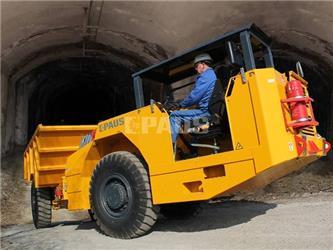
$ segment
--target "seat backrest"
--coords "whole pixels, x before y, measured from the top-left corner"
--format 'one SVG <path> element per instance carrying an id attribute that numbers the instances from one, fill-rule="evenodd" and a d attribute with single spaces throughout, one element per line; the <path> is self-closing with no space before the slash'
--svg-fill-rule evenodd
<path id="1" fill-rule="evenodd" d="M 225 94 L 225 88 L 224 88 L 220 79 L 217 79 L 210 99 L 208 108 L 211 115 L 211 119 L 213 123 L 220 123 L 222 117 L 224 112 L 225 106 L 224 96 Z"/>
<path id="2" fill-rule="evenodd" d="M 229 63 L 227 64 L 221 64 L 214 67 L 214 70 L 217 76 L 217 80 L 215 84 L 209 104 L 208 108 L 211 115 L 211 121 L 214 123 L 219 124 L 221 121 L 224 114 L 225 108 L 225 102 L 224 98 L 225 94 L 228 84 L 230 78 L 234 76 L 239 72 L 239 68 Z"/>

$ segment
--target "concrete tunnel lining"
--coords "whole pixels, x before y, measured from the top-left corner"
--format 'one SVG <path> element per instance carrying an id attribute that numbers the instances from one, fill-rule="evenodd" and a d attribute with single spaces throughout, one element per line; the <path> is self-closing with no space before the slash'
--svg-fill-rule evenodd
<path id="1" fill-rule="evenodd" d="M 245 5 L 241 3 L 220 2 L 212 3 L 194 3 L 190 5 L 183 3 L 154 3 L 104 2 L 96 40 L 89 38 L 85 23 L 90 2 L 79 2 L 63 3 L 53 2 L 25 3 L 24 7 L 17 9 L 18 3 L 3 2 L 2 7 L 2 23 L 3 31 L 1 61 L 2 133 L 2 153 L 9 153 L 15 145 L 25 145 L 31 134 L 32 128 L 39 119 L 31 119 L 33 112 L 41 112 L 42 107 L 33 108 L 32 101 L 39 95 L 48 95 L 46 86 L 40 87 L 47 82 L 47 64 L 61 65 L 69 61 L 102 61 L 128 71 L 125 85 L 130 86 L 130 73 L 156 62 L 197 44 L 208 40 L 245 23 L 254 21 L 274 39 L 273 47 L 277 68 L 284 72 L 292 68 L 295 61 L 300 60 L 303 64 L 306 76 L 310 81 L 310 92 L 317 102 L 314 106 L 320 124 L 320 132 L 329 139 L 333 140 L 333 98 L 332 77 L 333 59 L 332 38 L 330 15 L 333 9 L 333 3 L 263 3 L 249 2 Z M 92 5 L 95 9 L 96 16 L 101 8 L 100 3 L 92 1 Z M 23 20 L 14 20 L 15 15 L 22 15 Z M 56 10 L 62 18 L 52 15 Z M 75 88 L 74 84 L 70 84 L 69 92 Z M 50 88 L 50 96 L 57 88 Z M 210 18 L 205 18 L 202 13 L 209 14 Z M 105 85 L 102 90 L 113 89 Z M 110 110 L 110 116 L 115 115 L 114 111 Z M 44 109 L 48 101 L 42 102 Z M 248 9 L 256 10 L 249 14 Z M 115 83 L 110 81 L 104 85 Z M 84 45 L 88 49 L 84 52 Z M 282 12 L 285 18 L 281 19 Z M 193 15 L 196 20 L 193 24 Z M 88 84 L 82 84 L 89 88 Z"/>

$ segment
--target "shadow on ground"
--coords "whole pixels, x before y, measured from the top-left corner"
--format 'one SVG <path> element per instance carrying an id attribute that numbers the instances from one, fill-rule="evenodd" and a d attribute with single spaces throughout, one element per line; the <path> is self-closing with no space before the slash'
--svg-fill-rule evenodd
<path id="1" fill-rule="evenodd" d="M 210 204 L 206 204 L 202 207 L 204 208 L 202 213 L 196 217 L 188 220 L 170 220 L 163 218 L 158 220 L 153 230 L 156 231 L 187 232 L 195 232 L 218 229 L 222 228 L 226 228 L 241 224 L 246 223 L 255 217 L 265 214 L 269 210 L 274 208 L 278 205 L 271 203 L 260 202 L 254 201 L 243 201 L 230 201 L 218 202 Z"/>
<path id="2" fill-rule="evenodd" d="M 217 202 L 203 205 L 203 211 L 197 217 L 185 220 L 177 220 L 167 219 L 161 215 L 153 228 L 152 232 L 156 231 L 160 231 L 164 232 L 168 231 L 175 232 L 195 232 L 226 228 L 246 223 L 256 217 L 264 214 L 269 210 L 275 208 L 277 205 L 273 203 L 269 203 L 254 201 L 231 201 Z M 96 223 L 88 219 L 84 220 L 54 222 L 52 226 L 58 226 L 77 225 L 76 230 L 86 230 L 97 229 Z"/>

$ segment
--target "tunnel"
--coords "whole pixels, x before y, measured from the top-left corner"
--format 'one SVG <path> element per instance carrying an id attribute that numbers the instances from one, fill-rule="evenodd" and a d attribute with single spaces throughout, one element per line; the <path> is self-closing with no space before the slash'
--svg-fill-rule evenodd
<path id="1" fill-rule="evenodd" d="M 98 1 L 74 2 L 1 2 L 2 35 L 1 52 L 1 112 L 2 144 L 1 151 L 3 155 L 9 154 L 18 146 L 25 146 L 33 134 L 38 124 L 51 125 L 68 125 L 93 124 L 111 117 L 135 109 L 135 104 L 131 77 L 132 73 L 170 57 L 248 23 L 255 23 L 273 38 L 272 48 L 276 70 L 283 72 L 294 70 L 296 61 L 302 62 L 305 78 L 310 82 L 309 91 L 315 101 L 313 105 L 316 117 L 320 124 L 318 132 L 332 142 L 333 138 L 333 47 L 332 20 L 333 3 L 327 2 L 318 3 L 306 2 L 196 2 L 189 4 L 182 2 L 120 2 Z"/>
<path id="2" fill-rule="evenodd" d="M 25 84 L 29 85 L 33 85 L 33 89 L 28 99 L 28 139 L 32 135 L 37 125 L 41 123 L 44 125 L 70 125 L 95 124 L 111 117 L 128 111 L 134 108 L 134 97 L 132 87 L 130 70 L 124 67 L 105 61 L 92 58 L 70 58 L 72 59 L 59 60 L 49 63 L 43 65 L 29 73 L 29 77 L 30 81 Z"/>

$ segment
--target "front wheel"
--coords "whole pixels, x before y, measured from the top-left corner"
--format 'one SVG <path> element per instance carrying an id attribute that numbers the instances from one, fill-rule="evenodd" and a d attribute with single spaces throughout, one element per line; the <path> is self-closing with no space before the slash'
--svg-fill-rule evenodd
<path id="1" fill-rule="evenodd" d="M 50 226 L 51 225 L 52 213 L 52 196 L 53 192 L 52 188 L 36 188 L 34 182 L 33 182 L 31 186 L 31 203 L 33 222 L 36 228 L 45 228 Z"/>
<path id="2" fill-rule="evenodd" d="M 135 155 L 128 152 L 121 151 L 112 153 L 103 157 L 96 167 L 91 178 L 90 189 L 90 198 L 91 208 L 94 212 L 94 218 L 99 229 L 105 234 L 113 237 L 126 239 L 138 237 L 148 232 L 155 223 L 157 216 L 152 204 L 149 180 L 147 172 L 142 163 Z"/>

